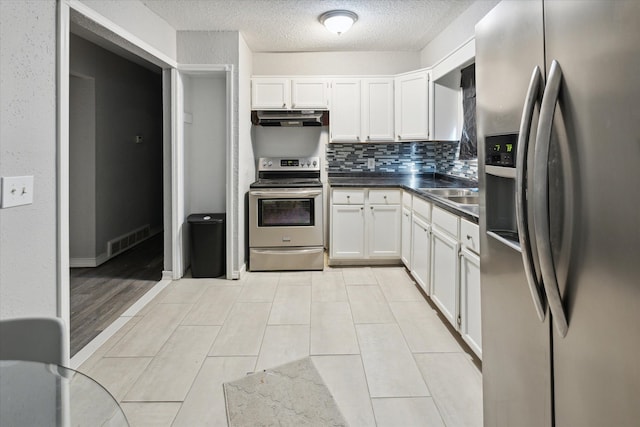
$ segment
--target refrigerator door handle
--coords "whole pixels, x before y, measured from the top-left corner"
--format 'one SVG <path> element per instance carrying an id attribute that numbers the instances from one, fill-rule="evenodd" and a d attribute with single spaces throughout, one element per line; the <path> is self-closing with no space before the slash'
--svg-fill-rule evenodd
<path id="1" fill-rule="evenodd" d="M 527 167 L 531 126 L 536 103 L 541 102 L 544 82 L 540 68 L 536 66 L 533 70 L 523 109 L 517 145 L 516 170 L 516 213 L 517 227 L 523 261 L 525 273 L 534 305 L 540 321 L 544 321 L 546 313 L 546 303 L 540 277 L 535 268 L 534 255 L 531 245 L 529 225 L 529 209 L 527 201 Z"/>
<path id="2" fill-rule="evenodd" d="M 553 60 L 551 65 L 548 79 L 544 93 L 541 107 L 534 153 L 534 194 L 533 201 L 534 227 L 540 265 L 544 287 L 555 326 L 561 337 L 565 337 L 568 330 L 568 325 L 561 298 L 551 249 L 549 215 L 548 185 L 549 177 L 548 172 L 549 151 L 552 133 L 553 120 L 563 77 L 561 67 L 557 61 Z"/>

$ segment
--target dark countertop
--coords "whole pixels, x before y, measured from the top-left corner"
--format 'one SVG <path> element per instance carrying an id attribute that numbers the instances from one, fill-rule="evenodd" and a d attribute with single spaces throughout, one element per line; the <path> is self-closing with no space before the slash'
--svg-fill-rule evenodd
<path id="1" fill-rule="evenodd" d="M 439 174 L 419 174 L 421 175 L 386 173 L 368 173 L 329 173 L 328 184 L 332 187 L 376 187 L 399 188 L 407 190 L 437 206 L 477 224 L 479 220 L 478 208 L 462 208 L 442 198 L 434 196 L 422 190 L 424 188 L 477 188 L 479 184 L 475 181 Z"/>

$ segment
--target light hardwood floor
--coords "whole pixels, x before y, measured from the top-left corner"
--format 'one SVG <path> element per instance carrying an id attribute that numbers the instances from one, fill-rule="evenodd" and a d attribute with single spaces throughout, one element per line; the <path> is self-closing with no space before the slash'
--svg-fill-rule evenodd
<path id="1" fill-rule="evenodd" d="M 156 235 L 101 265 L 94 268 L 70 268 L 71 344 L 71 356 L 74 355 L 115 320 L 161 279 L 163 264 L 163 233 Z"/>
<path id="2" fill-rule="evenodd" d="M 172 282 L 78 368 L 103 384 L 119 401 L 133 426 L 227 426 L 222 383 L 240 378 L 250 372 L 276 366 L 310 355 L 350 426 L 482 426 L 482 392 L 480 371 L 421 293 L 403 268 L 365 268 L 328 268 L 323 272 L 249 273 L 240 281 L 213 279 L 184 279 Z"/>

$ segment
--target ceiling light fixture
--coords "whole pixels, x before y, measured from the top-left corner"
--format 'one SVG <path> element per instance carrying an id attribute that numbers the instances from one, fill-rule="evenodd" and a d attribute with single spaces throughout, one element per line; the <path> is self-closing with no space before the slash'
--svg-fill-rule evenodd
<path id="1" fill-rule="evenodd" d="M 348 31 L 351 27 L 358 19 L 358 15 L 352 11 L 344 10 L 333 10 L 324 13 L 318 17 L 319 21 L 330 31 L 336 33 L 339 35 Z"/>

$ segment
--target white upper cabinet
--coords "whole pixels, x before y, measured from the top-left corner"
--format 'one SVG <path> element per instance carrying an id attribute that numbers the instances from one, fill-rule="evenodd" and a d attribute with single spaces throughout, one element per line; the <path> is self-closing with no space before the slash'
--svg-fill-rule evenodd
<path id="1" fill-rule="evenodd" d="M 297 78 L 291 80 L 291 109 L 328 109 L 329 105 L 329 84 L 326 79 L 308 78 Z"/>
<path id="2" fill-rule="evenodd" d="M 252 81 L 252 109 L 278 109 L 289 108 L 290 102 L 290 80 L 283 78 L 254 78 Z"/>
<path id="3" fill-rule="evenodd" d="M 392 78 L 339 78 L 332 81 L 331 116 L 330 121 L 332 142 L 369 142 L 394 141 L 394 95 L 393 88 L 394 82 Z"/>
<path id="4" fill-rule="evenodd" d="M 252 79 L 252 109 L 257 110 L 306 109 L 328 109 L 329 101 L 329 85 L 327 79 L 311 77 L 309 78 L 297 78 L 293 79 L 277 77 L 260 77 Z"/>
<path id="5" fill-rule="evenodd" d="M 394 81 L 390 78 L 369 78 L 362 80 L 362 133 L 361 137 L 366 141 L 376 142 L 381 141 L 394 141 L 395 137 L 394 132 Z"/>
<path id="6" fill-rule="evenodd" d="M 330 120 L 331 136 L 331 141 L 342 142 L 359 142 L 361 137 L 361 83 L 360 79 L 344 78 L 346 79 L 334 79 L 332 83 L 332 100 Z"/>
<path id="7" fill-rule="evenodd" d="M 396 77 L 395 84 L 395 116 L 397 140 L 401 141 L 426 140 L 430 138 L 429 125 L 429 93 L 430 71 L 425 70 L 409 73 Z"/>

